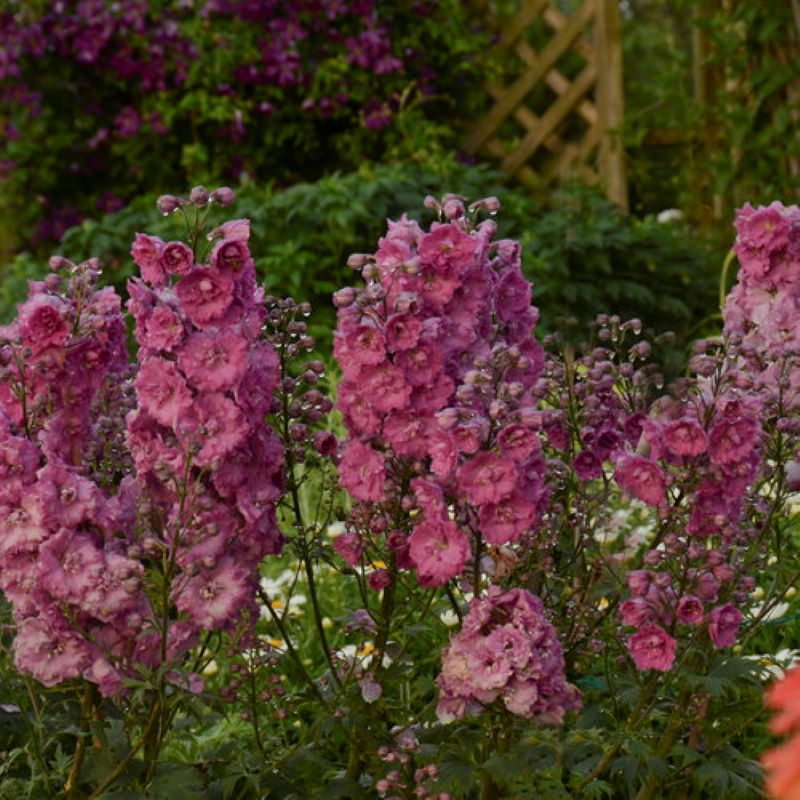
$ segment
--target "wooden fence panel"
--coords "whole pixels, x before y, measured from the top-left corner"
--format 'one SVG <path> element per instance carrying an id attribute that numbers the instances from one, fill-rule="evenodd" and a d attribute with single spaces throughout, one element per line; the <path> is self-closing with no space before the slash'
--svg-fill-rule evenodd
<path id="1" fill-rule="evenodd" d="M 585 0 L 574 14 L 566 17 L 551 0 L 522 0 L 514 18 L 504 24 L 497 21 L 487 0 L 475 0 L 473 7 L 500 35 L 494 51 L 509 65 L 518 65 L 507 86 L 487 82 L 486 90 L 494 102 L 486 115 L 469 129 L 464 145 L 468 152 L 486 151 L 498 161 L 502 169 L 525 185 L 541 188 L 578 174 L 587 179 L 601 181 L 611 199 L 627 211 L 628 200 L 621 132 L 624 110 L 621 45 L 618 0 Z M 530 26 L 545 24 L 552 35 L 538 53 L 526 35 Z M 573 74 L 565 74 L 560 64 L 570 59 Z"/>

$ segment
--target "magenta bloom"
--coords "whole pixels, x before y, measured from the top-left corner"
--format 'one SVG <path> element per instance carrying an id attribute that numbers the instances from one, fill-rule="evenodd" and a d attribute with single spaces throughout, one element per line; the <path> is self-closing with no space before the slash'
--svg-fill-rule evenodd
<path id="1" fill-rule="evenodd" d="M 516 463 L 524 462 L 533 455 L 538 455 L 541 449 L 541 443 L 538 437 L 534 432 L 520 424 L 513 424 L 502 428 L 498 435 L 497 439 L 500 450 L 504 455 Z"/>
<path id="2" fill-rule="evenodd" d="M 493 453 L 484 451 L 479 453 L 459 468 L 458 473 L 459 488 L 466 496 L 469 502 L 475 505 L 482 505 L 488 503 L 496 503 L 508 497 L 514 489 L 517 479 L 517 471 L 512 461 L 500 457 Z"/>
<path id="3" fill-rule="evenodd" d="M 176 286 L 176 292 L 182 308 L 191 322 L 199 327 L 206 327 L 223 316 L 233 302 L 233 283 L 230 277 L 212 268 L 195 266 L 179 280 Z"/>
<path id="4" fill-rule="evenodd" d="M 705 432 L 697 421 L 689 419 L 680 419 L 665 426 L 662 433 L 664 444 L 669 452 L 678 457 L 692 457 L 697 456 L 705 452 L 707 445 L 707 438 Z"/>
<path id="5" fill-rule="evenodd" d="M 343 339 L 344 354 L 347 359 L 351 359 L 354 365 L 375 365 L 380 364 L 386 360 L 386 351 L 382 333 L 375 327 L 368 325 L 360 325 L 346 332 Z"/>
<path id="6" fill-rule="evenodd" d="M 194 463 L 199 466 L 211 465 L 229 454 L 244 441 L 248 433 L 248 425 L 244 416 L 236 404 L 219 392 L 201 394 L 179 418 L 176 424 L 176 428 L 180 434 L 187 434 L 193 447 L 200 447 L 194 458 Z"/>
<path id="7" fill-rule="evenodd" d="M 440 586 L 461 573 L 470 554 L 468 537 L 450 520 L 439 519 L 426 521 L 415 527 L 409 538 L 409 555 L 416 567 L 418 580 L 422 586 Z"/>
<path id="8" fill-rule="evenodd" d="M 655 506 L 662 505 L 665 501 L 665 481 L 663 472 L 656 463 L 640 456 L 626 455 L 617 461 L 614 477 L 620 488 L 645 503 Z"/>
<path id="9" fill-rule="evenodd" d="M 734 646 L 742 619 L 742 615 L 738 608 L 729 603 L 715 608 L 711 611 L 708 628 L 709 634 L 716 649 Z"/>
<path id="10" fill-rule="evenodd" d="M 419 243 L 419 255 L 422 263 L 442 273 L 451 273 L 457 276 L 463 275 L 473 263 L 476 247 L 476 241 L 466 233 L 456 224 L 433 225 L 430 233 L 423 235 Z"/>
<path id="11" fill-rule="evenodd" d="M 500 319 L 506 322 L 512 321 L 530 308 L 532 291 L 530 282 L 526 280 L 518 269 L 510 269 L 503 273 L 495 288 L 495 306 Z"/>
<path id="12" fill-rule="evenodd" d="M 384 499 L 384 491 L 383 487 L 386 477 L 384 460 L 380 453 L 356 440 L 351 440 L 346 444 L 344 453 L 339 468 L 341 485 L 355 498 L 365 502 L 379 502 Z"/>
<path id="13" fill-rule="evenodd" d="M 172 351 L 183 339 L 185 333 L 183 324 L 179 317 L 172 309 L 165 305 L 159 305 L 152 310 L 137 327 L 136 333 L 137 341 L 144 347 L 154 351 Z"/>
<path id="14" fill-rule="evenodd" d="M 140 405 L 146 411 L 158 422 L 167 427 L 171 427 L 179 414 L 190 408 L 192 404 L 192 394 L 174 363 L 158 358 L 151 358 L 144 361 L 140 369 L 135 382 Z"/>
<path id="15" fill-rule="evenodd" d="M 748 417 L 737 417 L 732 419 L 724 418 L 713 426 L 710 432 L 709 441 L 709 454 L 713 464 L 726 465 L 742 461 L 754 450 L 758 443 L 759 427 L 756 420 Z"/>
<path id="16" fill-rule="evenodd" d="M 480 507 L 479 520 L 480 530 L 485 540 L 494 545 L 500 545 L 518 539 L 521 533 L 530 528 L 535 518 L 536 508 L 522 496 L 516 493 L 511 496 L 495 504 L 487 504 Z"/>
<path id="17" fill-rule="evenodd" d="M 624 624 L 629 626 L 638 627 L 653 620 L 654 615 L 644 597 L 636 596 L 622 602 L 619 607 L 619 612 Z"/>
<path id="18" fill-rule="evenodd" d="M 601 477 L 603 473 L 603 464 L 595 453 L 590 450 L 582 450 L 573 458 L 573 468 L 577 477 L 583 481 L 589 480 Z"/>
<path id="19" fill-rule="evenodd" d="M 362 537 L 356 533 L 346 533 L 336 537 L 333 542 L 333 546 L 337 553 L 349 566 L 354 567 L 357 565 L 364 551 L 364 543 Z"/>
<path id="20" fill-rule="evenodd" d="M 414 478 L 411 482 L 411 488 L 415 494 L 418 506 L 424 512 L 426 520 L 433 520 L 445 517 L 446 505 L 442 489 L 434 482 L 420 478 Z"/>
<path id="21" fill-rule="evenodd" d="M 417 343 L 421 329 L 421 323 L 419 319 L 408 314 L 394 314 L 388 318 L 384 332 L 386 347 L 393 352 L 412 349 Z"/>
<path id="22" fill-rule="evenodd" d="M 361 389 L 369 399 L 371 404 L 377 412 L 385 412 L 407 408 L 413 387 L 407 383 L 402 372 L 397 367 L 385 361 L 381 365 L 362 368 L 359 376 L 363 382 Z"/>
<path id="23" fill-rule="evenodd" d="M 186 275 L 192 268 L 194 264 L 194 254 L 190 247 L 179 241 L 173 241 L 164 245 L 160 253 L 160 265 L 166 274 Z"/>
<path id="24" fill-rule="evenodd" d="M 30 348 L 35 355 L 51 347 L 57 347 L 64 344 L 69 336 L 70 330 L 65 314 L 67 309 L 59 299 L 45 295 L 37 295 L 19 307 L 19 331 L 24 343 Z"/>
<path id="25" fill-rule="evenodd" d="M 211 264 L 222 273 L 239 273 L 251 259 L 250 253 L 245 239 L 228 238 L 220 241 L 214 246 L 210 258 Z"/>
<path id="26" fill-rule="evenodd" d="M 628 639 L 627 646 L 638 670 L 654 669 L 659 671 L 666 672 L 670 670 L 674 662 L 677 641 L 659 626 L 650 624 L 642 627 Z"/>
<path id="27" fill-rule="evenodd" d="M 191 335 L 178 353 L 178 365 L 191 384 L 202 391 L 216 391 L 234 388 L 244 374 L 247 368 L 246 356 L 248 349 L 248 342 L 238 333 L 230 328 L 217 332 L 198 332 Z"/>
<path id="28" fill-rule="evenodd" d="M 704 615 L 704 608 L 702 602 L 698 597 L 691 595 L 685 595 L 679 600 L 677 608 L 677 617 L 678 621 L 684 624 L 698 625 L 703 621 Z"/>
<path id="29" fill-rule="evenodd" d="M 157 287 L 162 286 L 165 281 L 165 275 L 160 260 L 160 255 L 165 243 L 160 238 L 137 232 L 132 247 L 131 254 L 134 261 L 140 270 L 142 279 L 151 285 Z"/>

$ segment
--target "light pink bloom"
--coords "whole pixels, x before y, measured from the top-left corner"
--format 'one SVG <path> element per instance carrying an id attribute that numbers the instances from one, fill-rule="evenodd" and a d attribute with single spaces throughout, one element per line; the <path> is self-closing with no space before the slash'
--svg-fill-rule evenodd
<path id="1" fill-rule="evenodd" d="M 534 432 L 520 424 L 512 424 L 502 428 L 498 435 L 497 441 L 501 452 L 516 463 L 521 463 L 533 455 L 537 455 L 541 450 L 541 442 Z"/>
<path id="2" fill-rule="evenodd" d="M 156 351 L 161 350 L 171 352 L 183 339 L 185 331 L 183 323 L 178 316 L 168 305 L 158 305 L 143 320 L 141 324 L 137 326 L 137 340 L 143 347 Z"/>
<path id="3" fill-rule="evenodd" d="M 678 457 L 692 457 L 700 455 L 705 452 L 707 445 L 707 438 L 705 432 L 698 422 L 690 419 L 680 419 L 665 425 L 662 435 L 664 444 L 669 452 Z"/>
<path id="4" fill-rule="evenodd" d="M 193 460 L 197 466 L 206 466 L 214 464 L 230 453 L 244 441 L 248 434 L 249 426 L 243 414 L 236 404 L 219 392 L 202 393 L 187 410 L 183 412 L 176 422 L 176 431 L 183 437 L 187 438 L 193 447 L 200 447 Z"/>
<path id="5" fill-rule="evenodd" d="M 215 568 L 211 570 L 202 570 L 184 583 L 179 583 L 173 594 L 173 599 L 178 610 L 186 614 L 190 621 L 200 630 L 212 630 L 228 626 L 236 622 L 247 599 L 252 593 L 251 574 L 249 570 L 232 556 L 225 556 L 219 560 Z"/>
<path id="6" fill-rule="evenodd" d="M 20 670 L 30 674 L 45 686 L 51 687 L 68 680 L 79 678 L 88 666 L 91 658 L 88 645 L 64 623 L 49 625 L 43 617 L 25 619 L 18 625 L 17 634 L 13 645 L 15 666 Z"/>
<path id="7" fill-rule="evenodd" d="M 486 541 L 494 545 L 500 545 L 512 541 L 516 541 L 522 533 L 532 525 L 535 518 L 536 510 L 534 506 L 519 494 L 515 493 L 509 497 L 496 503 L 481 506 L 479 516 L 480 531 Z"/>

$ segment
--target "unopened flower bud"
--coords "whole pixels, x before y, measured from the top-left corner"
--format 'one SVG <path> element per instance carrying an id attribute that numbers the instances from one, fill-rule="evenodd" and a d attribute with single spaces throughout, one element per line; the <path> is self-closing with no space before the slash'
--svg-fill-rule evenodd
<path id="1" fill-rule="evenodd" d="M 181 200 L 179 197 L 172 195 L 161 195 L 156 202 L 157 210 L 163 215 L 169 215 L 181 207 Z"/>
<path id="2" fill-rule="evenodd" d="M 210 195 L 207 189 L 202 186 L 196 186 L 191 189 L 189 196 L 189 200 L 194 204 L 201 207 L 206 205 L 209 201 Z"/>
<path id="3" fill-rule="evenodd" d="M 213 191 L 210 196 L 210 201 L 215 202 L 223 207 L 229 206 L 234 202 L 235 196 L 234 192 L 230 187 L 224 186 Z"/>

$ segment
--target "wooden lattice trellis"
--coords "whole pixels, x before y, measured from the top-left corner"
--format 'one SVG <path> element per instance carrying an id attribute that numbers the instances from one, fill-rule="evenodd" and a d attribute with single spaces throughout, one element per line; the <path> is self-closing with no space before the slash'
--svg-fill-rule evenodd
<path id="1" fill-rule="evenodd" d="M 585 0 L 573 15 L 567 16 L 548 0 L 523 0 L 515 17 L 503 26 L 492 13 L 488 0 L 476 0 L 472 6 L 500 36 L 495 49 L 510 69 L 519 68 L 509 85 L 488 82 L 486 88 L 494 102 L 488 113 L 468 131 L 465 146 L 469 152 L 485 151 L 497 160 L 503 170 L 528 186 L 540 188 L 577 174 L 591 181 L 600 180 L 611 199 L 627 210 L 627 189 L 622 146 L 619 135 L 623 114 L 622 58 L 619 25 L 618 0 Z M 530 26 L 542 20 L 553 34 L 546 45 L 537 51 L 524 35 Z M 568 78 L 560 65 L 569 59 L 572 68 Z"/>

